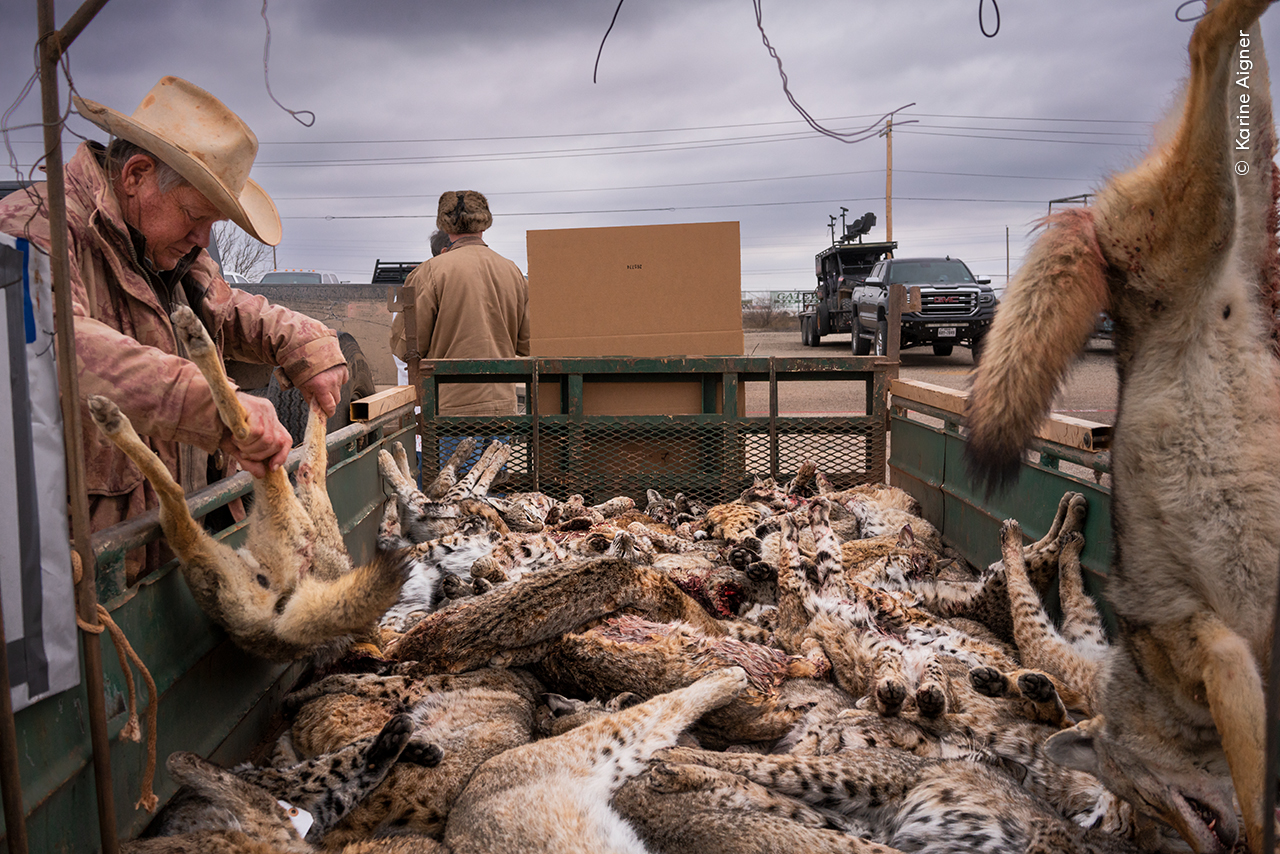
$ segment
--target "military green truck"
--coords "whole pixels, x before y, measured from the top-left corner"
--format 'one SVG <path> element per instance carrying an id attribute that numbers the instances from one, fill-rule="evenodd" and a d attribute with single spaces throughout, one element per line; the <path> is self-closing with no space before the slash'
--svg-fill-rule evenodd
<path id="1" fill-rule="evenodd" d="M 877 262 L 889 257 L 897 246 L 896 241 L 878 242 L 863 242 L 863 237 L 876 222 L 875 214 L 868 212 L 844 229 L 843 234 L 815 256 L 816 289 L 806 296 L 804 306 L 799 314 L 802 345 L 812 347 L 818 346 L 823 336 L 843 333 L 848 334 L 854 331 L 855 308 L 852 289 L 869 274 Z"/>

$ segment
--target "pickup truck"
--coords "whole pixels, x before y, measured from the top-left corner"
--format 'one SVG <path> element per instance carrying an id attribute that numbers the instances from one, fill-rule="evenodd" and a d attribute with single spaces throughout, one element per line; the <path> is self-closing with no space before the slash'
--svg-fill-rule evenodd
<path id="1" fill-rule="evenodd" d="M 930 345 L 937 356 L 949 356 L 957 343 L 967 346 L 977 361 L 998 301 L 988 279 L 975 277 L 963 261 L 949 257 L 939 258 L 890 258 L 879 261 L 865 278 L 852 286 L 853 315 L 852 350 L 854 355 L 887 354 L 889 286 L 900 283 L 910 288 L 919 288 L 921 309 L 901 315 L 901 348 Z"/>

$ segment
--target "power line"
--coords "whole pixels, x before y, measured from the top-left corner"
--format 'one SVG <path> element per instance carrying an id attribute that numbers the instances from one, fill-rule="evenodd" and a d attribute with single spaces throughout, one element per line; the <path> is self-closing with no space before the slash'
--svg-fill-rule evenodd
<path id="1" fill-rule="evenodd" d="M 877 195 L 869 197 L 770 202 L 636 208 L 557 211 L 535 211 L 494 214 L 495 219 L 503 218 L 638 213 L 669 212 L 689 210 L 710 210 L 792 206 L 815 204 L 835 204 L 852 201 L 879 201 L 882 197 Z M 302 220 L 354 220 L 377 219 L 435 219 L 436 212 L 418 214 L 377 214 L 355 215 L 284 216 L 281 219 Z M 1002 199 L 895 196 L 895 200 L 912 201 L 1020 204 L 1043 205 L 1045 199 Z"/>

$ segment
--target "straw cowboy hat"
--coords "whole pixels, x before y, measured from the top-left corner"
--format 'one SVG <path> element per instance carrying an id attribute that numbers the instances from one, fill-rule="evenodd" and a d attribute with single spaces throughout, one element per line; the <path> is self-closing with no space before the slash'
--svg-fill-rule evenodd
<path id="1" fill-rule="evenodd" d="M 151 89 L 131 117 L 76 95 L 73 99 L 78 113 L 113 135 L 145 148 L 175 170 L 231 220 L 262 243 L 275 246 L 280 242 L 282 231 L 278 211 L 267 193 L 248 176 L 259 146 L 256 136 L 237 115 L 206 91 L 182 79 L 166 75 Z"/>

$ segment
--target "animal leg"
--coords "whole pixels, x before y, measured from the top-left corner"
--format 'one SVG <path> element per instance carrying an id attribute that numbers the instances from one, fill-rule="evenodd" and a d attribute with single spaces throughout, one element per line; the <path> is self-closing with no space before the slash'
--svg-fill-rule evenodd
<path id="1" fill-rule="evenodd" d="M 1087 499 L 1080 493 L 1068 492 L 1063 495 L 1050 530 L 1043 539 L 1022 548 L 1028 577 L 1038 593 L 1043 595 L 1050 584 L 1058 567 L 1063 538 L 1081 530 L 1087 511 Z"/>
<path id="2" fill-rule="evenodd" d="M 1265 697 L 1258 665 L 1246 641 L 1224 624 L 1212 612 L 1202 612 L 1191 617 L 1189 625 L 1170 627 L 1165 642 L 1176 640 L 1184 645 L 1190 642 L 1188 669 L 1178 671 L 1203 678 L 1205 696 L 1220 736 L 1244 819 L 1250 851 L 1260 854 L 1264 818 L 1262 814 L 1265 758 Z"/>
<path id="3" fill-rule="evenodd" d="M 759 811 L 781 815 L 806 827 L 823 828 L 829 824 L 826 816 L 789 797 L 780 795 L 741 776 L 701 765 L 679 764 L 657 760 L 642 779 L 655 792 L 666 794 L 701 792 L 714 797 L 708 804 L 716 809 L 750 812 Z"/>
<path id="4" fill-rule="evenodd" d="M 135 463 L 155 489 L 160 502 L 161 524 L 171 547 L 183 562 L 204 565 L 216 565 L 220 545 L 191 517 L 182 488 L 172 477 L 169 471 L 152 449 L 143 443 L 129 420 L 112 401 L 102 396 L 92 395 L 87 401 L 90 414 L 98 428 Z"/>
<path id="5" fill-rule="evenodd" d="M 242 439 L 248 436 L 248 415 L 226 375 L 224 366 L 207 331 L 191 309 L 180 305 L 171 315 L 176 334 L 183 338 L 190 357 L 207 382 L 217 410 L 222 420 L 236 437 Z M 282 508 L 272 516 L 288 517 L 297 507 L 294 491 L 283 468 L 268 471 L 265 477 L 255 482 L 255 493 L 264 498 L 271 509 Z M 300 532 L 292 532 L 289 542 L 294 542 Z"/>
<path id="6" fill-rule="evenodd" d="M 413 481 L 413 476 L 407 458 L 407 453 L 402 443 L 397 441 L 393 445 L 392 451 L 396 465 L 400 471 L 404 479 L 408 481 Z"/>
<path id="7" fill-rule="evenodd" d="M 471 491 L 471 496 L 480 497 L 487 495 L 489 488 L 509 459 L 511 452 L 511 446 L 494 441 L 485 452 L 489 459 L 481 469 L 480 476 L 476 479 L 475 484 Z"/>
<path id="8" fill-rule="evenodd" d="M 1066 678 L 1066 671 L 1072 669 L 1078 672 L 1096 671 L 1096 665 L 1081 657 L 1069 644 L 1065 643 L 1044 611 L 1040 600 L 1027 575 L 1021 544 L 1021 530 L 1016 520 L 1006 520 L 1001 526 L 1001 549 L 1006 571 L 1013 625 L 1013 634 L 1024 665 L 1045 671 L 1061 678 Z"/>
<path id="9" fill-rule="evenodd" d="M 424 492 L 429 499 L 434 501 L 443 500 L 457 482 L 457 472 L 460 467 L 474 452 L 476 440 L 472 437 L 463 437 L 458 443 L 435 479 L 425 488 Z"/>
<path id="10" fill-rule="evenodd" d="M 487 471 L 490 464 L 502 443 L 494 441 L 487 446 L 479 458 L 471 467 L 468 472 L 453 485 L 444 496 L 444 501 L 454 501 L 484 493 L 479 492 L 478 484 Z M 491 474 L 489 481 L 493 480 Z"/>
<path id="11" fill-rule="evenodd" d="M 312 407 L 309 414 L 304 445 L 304 458 L 296 473 L 297 494 L 304 510 L 315 526 L 317 549 L 328 550 L 323 560 L 317 553 L 315 567 L 330 578 L 350 568 L 350 562 L 340 528 L 331 504 L 327 488 L 327 419 L 318 408 Z"/>
<path id="12" fill-rule="evenodd" d="M 1064 640 L 1077 649 L 1095 650 L 1100 658 L 1108 646 L 1097 607 L 1093 599 L 1084 589 L 1080 556 L 1084 543 L 1083 537 L 1076 532 L 1063 538 L 1062 550 L 1059 558 L 1059 589 L 1063 615 L 1061 634 Z"/>

